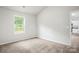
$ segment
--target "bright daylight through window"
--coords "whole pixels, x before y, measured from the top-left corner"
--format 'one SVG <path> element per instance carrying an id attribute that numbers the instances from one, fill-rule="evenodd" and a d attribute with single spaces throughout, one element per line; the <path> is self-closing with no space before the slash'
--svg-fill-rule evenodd
<path id="1" fill-rule="evenodd" d="M 24 23 L 24 17 L 22 16 L 15 16 L 14 27 L 15 33 L 23 33 L 24 31 L 24 27 L 25 23 L 24 25 L 25 21 Z"/>

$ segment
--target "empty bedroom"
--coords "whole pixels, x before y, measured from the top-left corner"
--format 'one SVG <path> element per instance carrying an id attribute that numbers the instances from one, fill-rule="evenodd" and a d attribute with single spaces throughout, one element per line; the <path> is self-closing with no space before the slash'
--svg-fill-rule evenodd
<path id="1" fill-rule="evenodd" d="M 73 32 L 76 27 L 75 26 L 72 28 L 73 19 L 78 20 L 78 18 L 72 18 L 75 17 L 79 17 L 79 7 L 77 6 L 0 6 L 0 53 L 78 53 L 79 51 L 79 46 L 78 48 L 79 44 L 79 38 L 77 39 L 75 39 L 72 33 L 75 33 Z M 78 34 L 77 37 L 79 37 Z M 78 31 L 77 33 L 79 34 Z M 78 42 L 75 42 L 76 41 Z"/>

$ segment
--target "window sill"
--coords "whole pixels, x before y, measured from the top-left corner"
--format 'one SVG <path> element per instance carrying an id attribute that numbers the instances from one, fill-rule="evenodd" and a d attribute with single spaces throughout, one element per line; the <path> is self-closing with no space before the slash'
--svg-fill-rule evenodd
<path id="1" fill-rule="evenodd" d="M 22 34 L 26 32 L 24 32 L 15 32 L 15 34 Z"/>

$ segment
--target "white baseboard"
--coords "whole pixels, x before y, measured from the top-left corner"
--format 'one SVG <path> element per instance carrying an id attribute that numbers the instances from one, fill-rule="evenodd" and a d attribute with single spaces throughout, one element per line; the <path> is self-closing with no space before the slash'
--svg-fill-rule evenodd
<path id="1" fill-rule="evenodd" d="M 38 37 L 29 37 L 31 38 L 26 38 L 18 40 L 6 42 L 0 43 L 0 45 L 9 44 L 9 43 L 13 43 L 21 41 L 31 39 L 36 38 Z"/>
<path id="2" fill-rule="evenodd" d="M 71 42 L 65 43 L 67 42 L 58 41 L 54 41 L 56 40 L 49 39 L 45 37 L 40 37 L 38 38 L 42 39 L 55 42 L 61 44 L 71 46 Z"/>

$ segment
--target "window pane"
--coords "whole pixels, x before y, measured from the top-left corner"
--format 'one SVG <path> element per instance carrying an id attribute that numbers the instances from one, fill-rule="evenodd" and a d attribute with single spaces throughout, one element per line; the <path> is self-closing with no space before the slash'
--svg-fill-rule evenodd
<path id="1" fill-rule="evenodd" d="M 15 16 L 15 32 L 23 32 L 24 30 L 24 18 L 20 16 Z"/>

